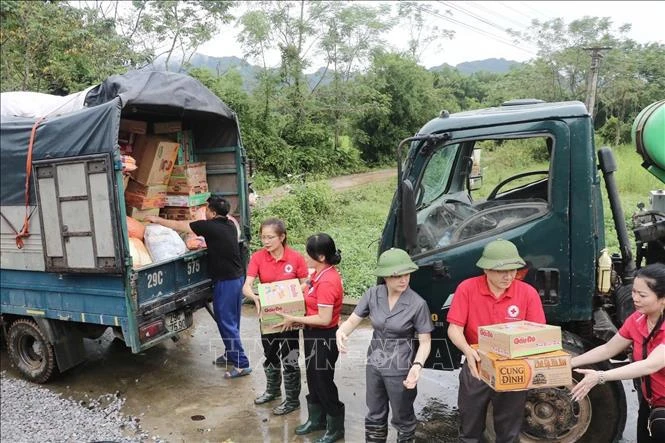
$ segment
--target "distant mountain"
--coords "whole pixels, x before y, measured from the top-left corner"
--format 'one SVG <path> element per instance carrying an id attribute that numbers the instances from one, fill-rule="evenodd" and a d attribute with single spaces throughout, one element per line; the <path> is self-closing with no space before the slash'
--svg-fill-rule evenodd
<path id="1" fill-rule="evenodd" d="M 508 60 L 501 58 L 491 58 L 489 59 L 459 63 L 456 67 L 461 73 L 470 74 L 483 71 L 491 73 L 508 73 L 512 67 L 520 66 L 519 62 Z"/>
<path id="2" fill-rule="evenodd" d="M 190 63 L 192 67 L 207 68 L 216 73 L 222 74 L 231 69 L 237 69 L 244 81 L 244 87 L 250 91 L 256 84 L 256 76 L 261 70 L 260 66 L 252 65 L 240 58 L 234 56 L 226 57 L 216 57 L 197 53 L 192 56 Z M 461 73 L 469 75 L 477 72 L 504 73 L 508 72 L 512 67 L 519 66 L 519 62 L 504 59 L 491 58 L 483 60 L 464 62 L 454 66 L 444 64 L 428 69 L 434 72 L 442 70 L 446 68 L 459 70 Z M 331 80 L 331 72 L 322 67 L 313 73 L 305 74 L 308 84 L 312 87 L 319 83 L 323 85 L 328 84 Z M 165 57 L 163 56 L 154 61 L 154 68 L 163 70 Z M 169 68 L 174 71 L 180 64 L 179 60 L 171 59 Z"/>

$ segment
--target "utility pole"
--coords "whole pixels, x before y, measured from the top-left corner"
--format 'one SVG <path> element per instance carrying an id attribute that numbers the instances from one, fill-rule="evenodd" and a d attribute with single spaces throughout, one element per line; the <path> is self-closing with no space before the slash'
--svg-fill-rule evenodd
<path id="1" fill-rule="evenodd" d="M 583 50 L 591 51 L 591 65 L 587 83 L 587 93 L 585 103 L 587 109 L 593 119 L 595 115 L 595 101 L 597 85 L 598 74 L 600 62 L 603 56 L 600 51 L 612 49 L 611 47 L 587 47 Z"/>

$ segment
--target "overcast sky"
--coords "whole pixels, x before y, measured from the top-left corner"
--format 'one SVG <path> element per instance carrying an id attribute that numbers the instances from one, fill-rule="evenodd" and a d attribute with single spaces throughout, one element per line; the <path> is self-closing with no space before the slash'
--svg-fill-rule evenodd
<path id="1" fill-rule="evenodd" d="M 533 19 L 544 21 L 561 17 L 567 23 L 585 16 L 609 17 L 616 28 L 625 23 L 632 24 L 632 31 L 627 35 L 641 43 L 654 42 L 665 43 L 665 2 L 661 1 L 508 1 L 434 1 L 428 3 L 439 10 L 438 16 L 427 15 L 432 24 L 455 31 L 455 37 L 432 45 L 422 54 L 420 63 L 428 68 L 446 63 L 456 65 L 462 62 L 493 58 L 502 58 L 518 61 L 525 61 L 536 56 L 536 49 L 526 44 L 514 44 L 504 29 L 525 30 Z M 214 39 L 199 48 L 198 52 L 212 56 L 242 56 L 241 49 L 235 40 L 236 31 L 229 33 L 227 29 Z M 395 29 L 388 39 L 396 49 L 405 49 L 404 30 Z M 269 61 L 276 66 L 279 61 L 278 54 L 273 54 Z M 240 15 L 241 10 L 235 10 L 236 15 Z M 316 70 L 319 66 L 314 65 L 311 70 Z"/>

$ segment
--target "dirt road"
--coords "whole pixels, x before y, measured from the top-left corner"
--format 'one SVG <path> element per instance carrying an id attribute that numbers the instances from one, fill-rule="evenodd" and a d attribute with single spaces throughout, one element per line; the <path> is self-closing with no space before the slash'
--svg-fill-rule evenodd
<path id="1" fill-rule="evenodd" d="M 328 179 L 328 183 L 334 191 L 341 191 L 366 184 L 378 181 L 382 181 L 396 177 L 396 169 L 385 169 L 363 173 L 341 176 Z M 288 194 L 293 186 L 288 184 L 271 189 L 264 193 L 259 193 L 257 205 L 261 206 L 265 206 L 275 200 Z"/>

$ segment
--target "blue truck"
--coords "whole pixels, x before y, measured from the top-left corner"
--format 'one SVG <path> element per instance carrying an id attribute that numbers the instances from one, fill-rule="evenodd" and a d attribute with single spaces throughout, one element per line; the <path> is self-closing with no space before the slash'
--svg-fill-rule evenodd
<path id="1" fill-rule="evenodd" d="M 1 177 L 0 206 L 0 320 L 11 360 L 21 374 L 33 382 L 42 383 L 85 360 L 84 338 L 98 338 L 111 327 L 135 354 L 170 338 L 192 325 L 194 311 L 207 306 L 211 298 L 211 281 L 207 273 L 207 254 L 205 248 L 138 268 L 133 266 L 127 226 L 121 157 L 118 138 L 121 118 L 150 124 L 179 121 L 193 136 L 193 154 L 197 162 L 205 162 L 209 192 L 228 198 L 241 230 L 240 242 L 246 247 L 250 234 L 246 156 L 236 114 L 207 88 L 190 76 L 166 72 L 134 72 L 113 76 L 87 91 L 81 109 L 61 114 L 54 112 L 40 119 L 2 115 L 0 127 Z"/>

